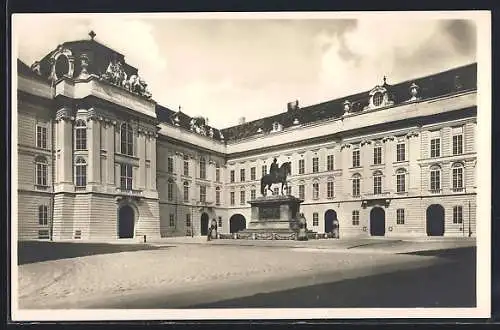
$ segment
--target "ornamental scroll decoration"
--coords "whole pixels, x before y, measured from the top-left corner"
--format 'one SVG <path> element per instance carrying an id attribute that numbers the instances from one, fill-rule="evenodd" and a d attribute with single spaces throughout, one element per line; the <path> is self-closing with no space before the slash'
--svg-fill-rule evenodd
<path id="1" fill-rule="evenodd" d="M 116 86 L 118 86 L 128 91 L 146 98 L 150 99 L 152 96 L 147 87 L 147 83 L 138 75 L 132 75 L 128 78 L 126 73 L 123 69 L 123 64 L 119 61 L 111 61 L 108 66 L 106 72 L 100 76 L 100 79 L 108 82 Z"/>

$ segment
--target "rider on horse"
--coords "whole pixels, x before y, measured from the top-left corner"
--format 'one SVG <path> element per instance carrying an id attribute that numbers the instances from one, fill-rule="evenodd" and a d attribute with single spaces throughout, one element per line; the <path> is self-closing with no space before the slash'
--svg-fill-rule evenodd
<path id="1" fill-rule="evenodd" d="M 274 158 L 273 162 L 270 167 L 270 175 L 275 179 L 277 178 L 277 174 L 279 169 L 278 165 L 277 160 L 278 159 Z"/>

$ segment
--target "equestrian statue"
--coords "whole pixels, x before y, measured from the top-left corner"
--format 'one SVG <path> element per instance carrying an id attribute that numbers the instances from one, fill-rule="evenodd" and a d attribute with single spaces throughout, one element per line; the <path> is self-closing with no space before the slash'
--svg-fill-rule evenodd
<path id="1" fill-rule="evenodd" d="M 285 162 L 279 167 L 277 163 L 277 159 L 275 157 L 273 161 L 270 168 L 270 173 L 262 176 L 261 181 L 261 193 L 264 197 L 269 189 L 272 193 L 271 185 L 277 183 L 281 183 L 281 193 L 283 196 L 286 188 L 288 188 L 287 180 L 287 176 L 291 173 L 291 162 Z"/>

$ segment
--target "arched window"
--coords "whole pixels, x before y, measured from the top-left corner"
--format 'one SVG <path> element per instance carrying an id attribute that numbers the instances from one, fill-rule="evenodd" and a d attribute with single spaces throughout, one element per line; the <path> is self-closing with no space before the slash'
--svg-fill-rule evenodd
<path id="1" fill-rule="evenodd" d="M 201 157 L 200 160 L 200 178 L 202 179 L 206 179 L 206 161 L 205 157 Z"/>
<path id="2" fill-rule="evenodd" d="M 42 156 L 40 156 L 35 159 L 35 169 L 36 167 L 35 175 L 35 179 L 36 185 L 46 187 L 48 184 L 48 163 L 46 158 Z"/>
<path id="3" fill-rule="evenodd" d="M 359 196 L 360 196 L 360 191 L 361 175 L 358 173 L 357 173 L 352 176 L 352 195 L 356 197 Z"/>
<path id="4" fill-rule="evenodd" d="M 382 192 L 382 172 L 378 171 L 375 171 L 373 174 L 373 188 L 374 194 L 381 194 Z"/>
<path id="5" fill-rule="evenodd" d="M 437 165 L 435 165 L 430 167 L 430 190 L 433 192 L 439 192 L 441 189 L 441 168 Z"/>
<path id="6" fill-rule="evenodd" d="M 404 169 L 398 169 L 396 172 L 396 185 L 397 191 L 398 193 L 405 192 L 406 190 L 406 170 Z"/>
<path id="7" fill-rule="evenodd" d="M 75 186 L 78 187 L 85 187 L 86 185 L 87 164 L 85 160 L 80 157 L 76 160 L 75 165 Z"/>
<path id="8" fill-rule="evenodd" d="M 462 190 L 464 186 L 463 183 L 464 169 L 463 164 L 459 163 L 454 163 L 452 166 L 452 189 L 456 191 Z"/>
<path id="9" fill-rule="evenodd" d="M 216 187 L 216 205 L 220 205 L 221 189 L 220 187 Z"/>
<path id="10" fill-rule="evenodd" d="M 174 195 L 174 183 L 172 179 L 170 178 L 169 177 L 167 184 L 167 197 L 169 201 L 173 201 Z"/>
<path id="11" fill-rule="evenodd" d="M 188 202 L 189 200 L 189 182 L 187 181 L 185 181 L 183 185 L 183 192 L 184 202 Z"/>
<path id="12" fill-rule="evenodd" d="M 75 150 L 86 150 L 87 134 L 86 136 L 87 130 L 86 121 L 80 119 L 76 121 L 75 126 Z"/>
<path id="13" fill-rule="evenodd" d="M 133 156 L 133 131 L 132 126 L 128 123 L 122 123 L 120 127 L 121 147 L 121 153 L 127 155 Z"/>

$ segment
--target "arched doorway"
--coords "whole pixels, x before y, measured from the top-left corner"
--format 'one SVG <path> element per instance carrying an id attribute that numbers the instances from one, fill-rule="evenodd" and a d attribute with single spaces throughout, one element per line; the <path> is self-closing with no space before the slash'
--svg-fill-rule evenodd
<path id="1" fill-rule="evenodd" d="M 129 205 L 124 205 L 119 209 L 118 216 L 118 238 L 134 238 L 134 233 L 135 217 L 133 208 Z"/>
<path id="2" fill-rule="evenodd" d="M 234 233 L 246 229 L 246 220 L 244 216 L 240 214 L 235 214 L 230 218 L 229 223 L 230 221 L 230 233 Z"/>
<path id="3" fill-rule="evenodd" d="M 385 210 L 379 207 L 375 207 L 371 210 L 370 215 L 370 232 L 371 236 L 385 236 Z"/>
<path id="4" fill-rule="evenodd" d="M 441 205 L 437 204 L 433 204 L 428 207 L 426 213 L 426 230 L 428 236 L 443 236 L 445 228 L 445 213 L 444 209 Z"/>
<path id="5" fill-rule="evenodd" d="M 208 229 L 209 217 L 207 213 L 202 213 L 200 221 L 200 229 L 201 235 L 207 235 L 208 233 Z"/>
<path id="6" fill-rule="evenodd" d="M 337 214 L 336 211 L 330 209 L 325 212 L 324 219 L 325 234 L 326 233 L 331 233 L 335 232 L 338 228 Z"/>

